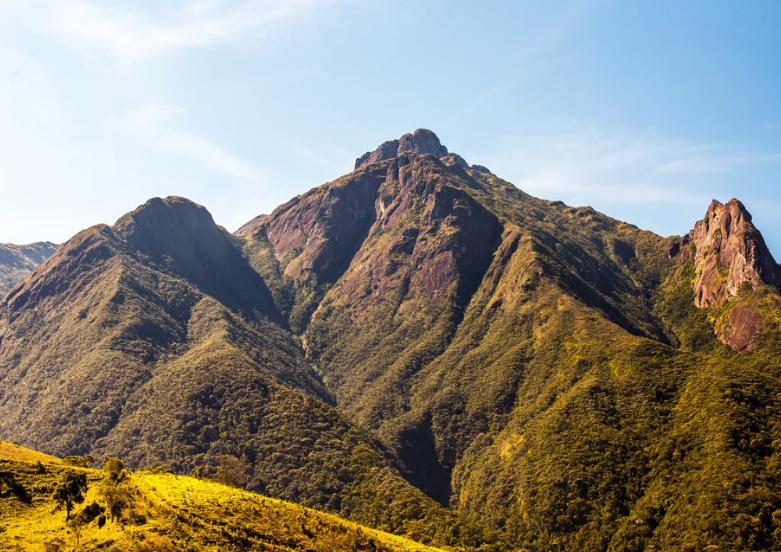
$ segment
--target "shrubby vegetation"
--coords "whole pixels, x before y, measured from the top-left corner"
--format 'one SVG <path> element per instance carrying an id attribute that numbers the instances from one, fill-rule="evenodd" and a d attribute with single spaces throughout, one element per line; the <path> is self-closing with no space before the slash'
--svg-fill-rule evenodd
<path id="1" fill-rule="evenodd" d="M 25 435 L 29 442 L 61 454 L 123 457 L 130 468 L 164 466 L 153 473 L 130 474 L 114 459 L 101 472 L 89 469 L 86 456 L 13 474 L 0 489 L 10 501 L 14 486 L 45 481 L 47 501 L 63 473 L 87 473 L 85 504 L 105 507 L 91 522 L 73 510 L 84 535 L 105 515 L 110 531 L 126 523 L 145 528 L 138 550 L 162 550 L 191 538 L 207 546 L 250 547 L 269 538 L 273 546 L 381 546 L 362 529 L 345 532 L 322 520 L 310 524 L 311 511 L 285 504 L 282 525 L 248 527 L 243 513 L 275 517 L 280 503 L 246 495 L 238 486 L 333 512 L 428 543 L 487 550 L 740 550 L 777 548 L 781 531 L 781 356 L 781 300 L 775 288 L 746 289 L 718 310 L 697 310 L 693 303 L 694 268 L 685 244 L 651 234 L 586 208 L 535 199 L 485 171 L 446 165 L 434 158 L 405 156 L 366 168 L 296 199 L 270 217 L 244 243 L 217 228 L 203 210 L 177 198 L 154 200 L 111 227 L 89 229 L 59 250 L 45 272 L 16 289 L 0 305 L 0 433 Z M 717 337 L 737 307 L 750 309 L 761 321 L 763 334 L 753 351 L 737 355 Z M 168 470 L 199 475 L 197 480 L 163 473 Z"/>
<path id="2" fill-rule="evenodd" d="M 649 549 L 767 549 L 772 547 L 780 474 L 771 445 L 778 418 L 779 361 L 778 292 L 769 290 L 770 299 L 749 299 L 762 308 L 767 330 L 756 352 L 739 356 L 717 341 L 716 330 L 725 313 L 696 309 L 693 303 L 694 269 L 685 252 L 675 258 L 667 256 L 673 242 L 588 209 L 534 199 L 485 171 L 455 171 L 429 159 L 413 162 L 411 181 L 430 195 L 419 202 L 404 195 L 403 177 L 383 184 L 378 193 L 394 220 L 377 222 L 343 274 L 326 293 L 304 333 L 304 341 L 343 411 L 359 424 L 372 429 L 399 458 L 406 478 L 441 502 L 484 523 L 497 532 L 496 541 L 529 548 L 638 550 Z M 425 257 L 426 245 L 437 239 L 446 248 L 459 229 L 456 215 L 438 203 L 437 186 L 443 183 L 464 190 L 503 221 L 503 233 L 480 284 L 466 301 L 457 295 L 465 273 L 451 273 L 441 293 L 421 293 L 414 280 L 435 256 Z M 424 243 L 406 247 L 403 236 L 412 228 Z M 432 204 L 440 205 L 441 221 L 428 210 Z M 738 388 L 751 396 L 736 400 Z M 286 274 L 284 259 L 275 274 Z M 295 290 L 298 279 L 283 282 Z M 742 488 L 726 482 L 744 481 Z"/>

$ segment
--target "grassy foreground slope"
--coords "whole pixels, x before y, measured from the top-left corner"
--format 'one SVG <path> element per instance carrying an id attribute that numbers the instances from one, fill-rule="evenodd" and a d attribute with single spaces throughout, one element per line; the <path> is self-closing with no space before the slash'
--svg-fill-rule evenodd
<path id="1" fill-rule="evenodd" d="M 123 483 L 131 499 L 120 518 L 102 523 L 96 518 L 77 531 L 67 522 L 65 513 L 52 498 L 52 492 L 67 473 L 85 473 L 88 487 L 83 502 L 74 508 L 73 518 L 93 504 L 104 505 L 105 501 L 101 485 L 105 474 L 100 470 L 67 466 L 55 458 L 13 445 L 0 443 L 0 550 L 113 550 L 120 551 L 217 550 L 347 550 L 418 551 L 437 550 L 405 539 L 347 521 L 337 516 L 208 481 L 172 474 L 145 472 L 135 472 Z"/>

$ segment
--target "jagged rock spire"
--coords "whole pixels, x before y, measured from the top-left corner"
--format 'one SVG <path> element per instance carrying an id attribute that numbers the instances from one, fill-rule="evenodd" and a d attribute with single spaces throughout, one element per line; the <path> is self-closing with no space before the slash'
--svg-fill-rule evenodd
<path id="1" fill-rule="evenodd" d="M 704 218 L 697 222 L 687 238 L 695 247 L 694 259 L 697 276 L 695 282 L 695 304 L 699 307 L 717 307 L 730 298 L 736 296 L 743 285 L 749 285 L 753 288 L 763 284 L 778 286 L 781 282 L 781 271 L 769 251 L 760 233 L 752 222 L 752 217 L 743 204 L 735 198 L 724 204 L 713 199 Z"/>

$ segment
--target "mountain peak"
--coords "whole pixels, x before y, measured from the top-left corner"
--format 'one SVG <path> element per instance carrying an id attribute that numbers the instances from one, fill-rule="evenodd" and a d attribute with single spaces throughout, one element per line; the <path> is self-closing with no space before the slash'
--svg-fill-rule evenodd
<path id="1" fill-rule="evenodd" d="M 113 229 L 122 240 L 158 267 L 186 279 L 208 294 L 216 298 L 229 307 L 241 312 L 263 312 L 274 318 L 278 317 L 265 285 L 257 274 L 247 265 L 229 234 L 221 227 L 216 224 L 206 208 L 185 198 L 174 196 L 153 198 L 118 220 Z"/>
<path id="2" fill-rule="evenodd" d="M 447 155 L 448 151 L 441 143 L 439 139 L 435 133 L 427 129 L 418 129 L 411 133 L 407 133 L 400 138 L 398 152 L 403 153 L 409 152 L 416 153 L 426 153 L 437 156 Z"/>
<path id="3" fill-rule="evenodd" d="M 763 284 L 778 286 L 781 282 L 781 274 L 777 265 L 766 245 L 761 234 L 752 222 L 752 217 L 742 202 L 733 198 L 724 204 L 714 199 L 710 204 L 704 218 L 696 223 L 689 235 L 689 239 L 694 245 L 697 276 L 695 283 L 695 302 L 698 307 L 719 306 L 731 297 L 736 296 L 743 285 L 748 284 L 753 288 Z"/>
<path id="4" fill-rule="evenodd" d="M 440 158 L 452 156 L 458 165 L 467 165 L 458 155 L 449 154 L 447 149 L 440 141 L 436 134 L 431 130 L 420 128 L 413 132 L 405 134 L 398 139 L 383 142 L 373 151 L 367 152 L 356 160 L 355 167 L 356 169 L 389 159 L 405 153 L 422 154 L 428 154 Z"/>

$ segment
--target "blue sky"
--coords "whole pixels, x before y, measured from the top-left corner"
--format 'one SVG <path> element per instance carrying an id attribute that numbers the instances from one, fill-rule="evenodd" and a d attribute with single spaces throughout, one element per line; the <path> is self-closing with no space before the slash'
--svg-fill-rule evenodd
<path id="1" fill-rule="evenodd" d="M 351 170 L 354 158 L 383 141 L 420 127 L 433 129 L 447 146 L 473 163 L 481 163 L 533 195 L 594 208 L 662 234 L 684 234 L 704 212 L 711 198 L 744 200 L 777 257 L 781 254 L 781 5 L 774 1 L 581 1 L 577 2 L 350 0 L 196 0 L 192 1 L 0 0 L 0 242 L 61 241 L 94 222 L 110 222 L 151 196 L 183 195 L 207 206 L 218 222 L 231 229 L 297 194 Z"/>

